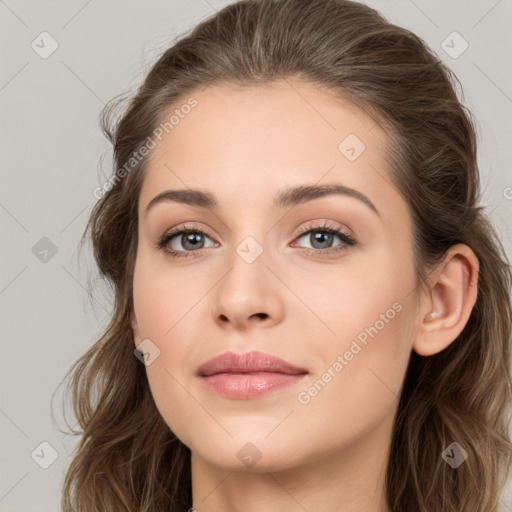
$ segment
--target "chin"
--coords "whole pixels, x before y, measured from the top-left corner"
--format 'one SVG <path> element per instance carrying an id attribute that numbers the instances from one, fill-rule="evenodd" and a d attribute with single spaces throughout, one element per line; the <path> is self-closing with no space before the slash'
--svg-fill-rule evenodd
<path id="1" fill-rule="evenodd" d="M 251 446 L 243 445 L 241 449 L 233 451 L 231 450 L 223 452 L 214 449 L 206 452 L 196 452 L 196 455 L 204 459 L 210 464 L 231 472 L 243 472 L 258 473 L 277 472 L 289 469 L 297 465 L 299 461 L 290 460 L 290 453 L 280 452 L 267 448 L 261 449 L 259 455 Z"/>
<path id="2" fill-rule="evenodd" d="M 236 433 L 232 431 L 233 438 L 223 434 L 222 438 L 210 437 L 203 437 L 201 441 L 188 445 L 193 453 L 210 464 L 226 470 L 235 472 L 244 471 L 258 473 L 282 471 L 306 463 L 307 455 L 307 450 L 303 443 L 300 447 L 290 433 L 282 431 L 282 436 L 277 436 L 273 439 L 266 437 L 270 430 L 266 429 L 264 434 L 253 435 L 247 432 Z"/>

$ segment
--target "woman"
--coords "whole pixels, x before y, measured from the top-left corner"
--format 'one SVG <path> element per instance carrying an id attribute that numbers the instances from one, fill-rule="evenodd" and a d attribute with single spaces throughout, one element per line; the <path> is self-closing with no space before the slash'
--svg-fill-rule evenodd
<path id="1" fill-rule="evenodd" d="M 507 430 L 510 397 L 511 272 L 499 240 L 481 210 L 474 127 L 454 89 L 455 77 L 415 34 L 393 25 L 371 8 L 345 0 L 250 0 L 232 4 L 201 24 L 163 53 L 118 121 L 112 105 L 104 111 L 103 127 L 114 148 L 116 169 L 110 180 L 94 193 L 99 197 L 87 226 L 100 272 L 115 288 L 115 312 L 103 337 L 72 367 L 72 397 L 83 436 L 67 473 L 63 493 L 63 511 L 120 510 L 139 511 L 280 511 L 495 512 L 510 463 L 511 445 Z"/>

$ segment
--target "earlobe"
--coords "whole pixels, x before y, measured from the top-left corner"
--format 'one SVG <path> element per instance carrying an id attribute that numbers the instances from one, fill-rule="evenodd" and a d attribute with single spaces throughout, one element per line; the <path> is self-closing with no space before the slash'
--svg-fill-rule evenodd
<path id="1" fill-rule="evenodd" d="M 479 266 L 478 260 L 471 248 L 463 244 L 456 244 L 449 249 L 443 261 L 433 275 L 433 280 L 430 286 L 430 295 L 421 314 L 418 332 L 413 344 L 413 348 L 416 353 L 423 356 L 429 356 L 437 353 L 448 347 L 464 329 L 476 302 Z"/>

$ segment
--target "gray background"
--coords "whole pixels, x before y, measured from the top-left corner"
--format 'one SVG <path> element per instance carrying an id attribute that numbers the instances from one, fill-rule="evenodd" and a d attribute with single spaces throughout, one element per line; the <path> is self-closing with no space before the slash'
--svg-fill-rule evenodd
<path id="1" fill-rule="evenodd" d="M 0 0 L 1 75 L 0 80 L 1 160 L 0 222 L 2 226 L 0 296 L 3 353 L 0 362 L 0 442 L 2 462 L 0 469 L 0 512 L 59 511 L 62 479 L 75 441 L 56 431 L 50 412 L 52 394 L 56 420 L 62 425 L 60 410 L 62 387 L 56 388 L 73 361 L 98 338 L 108 319 L 112 299 L 101 284 L 96 287 L 94 300 L 90 301 L 85 289 L 96 274 L 87 245 L 80 260 L 76 248 L 95 199 L 92 191 L 106 179 L 99 171 L 100 157 L 105 155 L 104 168 L 109 171 L 111 152 L 98 127 L 98 115 L 105 102 L 118 93 L 135 88 L 166 43 L 230 1 L 199 0 L 181 1 L 120 1 L 78 0 L 54 2 Z M 510 259 L 512 252 L 512 178 L 510 153 L 512 110 L 511 38 L 512 0 L 440 0 L 366 1 L 394 22 L 415 31 L 452 67 L 464 86 L 465 102 L 477 116 L 480 142 L 479 157 L 486 210 L 499 232 Z M 512 511 L 512 481 L 501 499 L 503 511 Z M 58 44 L 57 50 L 45 59 L 39 55 L 51 49 L 51 39 L 39 35 L 46 30 Z M 458 56 L 466 40 L 469 47 Z"/>

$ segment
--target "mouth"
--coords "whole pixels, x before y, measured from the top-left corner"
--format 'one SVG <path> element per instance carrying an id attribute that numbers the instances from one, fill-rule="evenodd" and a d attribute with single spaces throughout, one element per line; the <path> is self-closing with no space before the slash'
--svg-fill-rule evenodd
<path id="1" fill-rule="evenodd" d="M 280 373 L 290 375 L 294 375 L 308 372 L 303 368 L 297 367 L 277 357 L 257 351 L 253 351 L 241 354 L 237 354 L 232 352 L 226 352 L 209 360 L 198 368 L 197 375 L 205 377 L 221 373 L 242 374 L 246 374 L 266 372 Z"/>
<path id="2" fill-rule="evenodd" d="M 304 378 L 309 372 L 305 369 L 294 365 L 274 356 L 255 351 L 242 354 L 236 354 L 232 352 L 226 352 L 208 361 L 198 368 L 197 375 L 203 382 L 209 392 L 231 399 L 253 399 L 295 384 Z"/>

